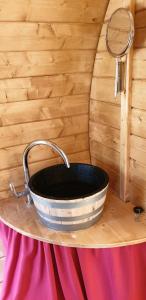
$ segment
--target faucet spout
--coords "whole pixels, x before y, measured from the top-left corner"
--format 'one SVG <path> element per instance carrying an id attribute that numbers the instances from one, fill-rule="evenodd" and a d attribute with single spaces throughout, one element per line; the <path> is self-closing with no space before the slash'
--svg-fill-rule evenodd
<path id="1" fill-rule="evenodd" d="M 27 196 L 27 201 L 28 205 L 32 203 L 33 203 L 33 201 L 30 194 L 28 185 L 30 177 L 28 165 L 28 156 L 29 152 L 34 146 L 41 145 L 46 145 L 48 146 L 58 153 L 62 158 L 67 168 L 70 168 L 70 164 L 68 159 L 66 155 L 63 150 L 59 148 L 56 144 L 51 142 L 52 141 L 41 140 L 37 140 L 28 145 L 24 151 L 23 156 L 23 164 L 25 180 L 25 187 L 24 191 L 20 192 L 17 192 L 13 183 L 10 183 L 10 188 L 13 194 L 14 195 L 18 198 L 23 196 Z"/>
<path id="2" fill-rule="evenodd" d="M 52 141 L 41 140 L 37 140 L 28 145 L 24 151 L 23 156 L 23 163 L 25 179 L 25 183 L 28 184 L 30 176 L 29 172 L 28 163 L 28 156 L 29 152 L 34 146 L 41 145 L 46 145 L 48 146 L 56 152 L 61 156 L 67 168 L 70 168 L 70 164 L 68 159 L 66 155 L 63 150 L 59 148 L 56 144 L 51 142 Z"/>

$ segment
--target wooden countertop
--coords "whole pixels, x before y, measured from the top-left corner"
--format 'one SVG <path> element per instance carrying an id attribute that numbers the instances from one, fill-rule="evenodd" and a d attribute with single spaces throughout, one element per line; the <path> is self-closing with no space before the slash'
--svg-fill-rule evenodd
<path id="1" fill-rule="evenodd" d="M 50 230 L 40 223 L 39 217 L 37 215 L 34 206 L 28 207 L 26 206 L 25 199 L 16 199 L 12 198 L 3 200 L 0 200 L 0 218 L 4 223 L 18 232 L 26 236 L 42 241 L 53 244 L 74 247 L 97 248 L 101 248 L 123 246 L 141 243 L 146 241 L 146 213 L 144 213 L 140 216 L 139 221 L 136 221 L 133 211 L 133 207 L 131 203 L 124 203 L 121 201 L 110 191 L 108 194 L 106 204 L 103 215 L 99 221 L 93 226 L 88 229 L 68 233 Z"/>

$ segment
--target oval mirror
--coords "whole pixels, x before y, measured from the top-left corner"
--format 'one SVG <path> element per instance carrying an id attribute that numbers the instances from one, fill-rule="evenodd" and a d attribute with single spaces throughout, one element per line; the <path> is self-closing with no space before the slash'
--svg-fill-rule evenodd
<path id="1" fill-rule="evenodd" d="M 107 26 L 106 41 L 107 47 L 112 56 L 116 57 L 120 57 L 126 54 L 133 41 L 134 35 L 134 26 L 133 17 L 130 11 L 126 9 L 122 8 L 120 8 L 117 10 L 112 14 Z"/>
<path id="2" fill-rule="evenodd" d="M 132 44 L 133 43 L 134 35 L 134 22 L 132 13 L 128 10 L 124 8 L 119 8 L 112 14 L 109 20 L 107 25 L 106 38 L 106 42 L 107 48 L 109 52 L 112 56 L 116 58 L 116 71 L 115 92 L 115 98 L 117 95 L 117 93 L 123 91 L 122 76 L 122 66 L 121 57 L 127 54 L 128 50 Z"/>

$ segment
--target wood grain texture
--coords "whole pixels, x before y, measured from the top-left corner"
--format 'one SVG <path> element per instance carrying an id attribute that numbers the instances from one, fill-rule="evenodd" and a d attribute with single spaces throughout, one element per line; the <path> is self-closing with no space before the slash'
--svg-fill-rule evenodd
<path id="1" fill-rule="evenodd" d="M 134 109 L 133 107 L 131 115 L 131 133 L 138 136 L 145 138 L 146 138 L 146 111 L 144 110 Z"/>
<path id="2" fill-rule="evenodd" d="M 136 0 L 135 3 L 135 39 L 133 53 L 133 57 L 131 60 L 130 72 L 132 71 L 132 77 L 129 72 L 127 80 L 131 77 L 133 79 L 130 84 L 128 90 L 131 94 L 131 101 L 127 126 L 129 126 L 128 132 L 128 149 L 129 147 L 127 158 L 131 161 L 130 165 L 127 169 L 130 177 L 127 181 L 128 187 L 127 198 L 134 203 L 146 206 L 145 205 L 145 188 L 143 178 L 145 175 L 146 157 L 145 153 L 146 127 L 146 103 L 145 99 L 146 97 L 146 51 L 145 52 L 146 44 L 145 38 L 146 34 L 146 0 Z M 134 2 L 134 1 L 120 1 L 110 0 L 101 32 L 97 49 L 91 88 L 90 117 L 90 128 L 89 132 L 91 152 L 91 160 L 98 164 L 100 162 L 107 169 L 106 157 L 109 155 L 108 148 L 121 152 L 121 148 L 119 143 L 121 132 L 121 124 L 119 127 L 119 121 L 115 122 L 116 119 L 121 113 L 111 112 L 109 104 L 120 104 L 120 99 L 115 100 L 113 96 L 114 94 L 114 62 L 107 52 L 105 40 L 107 22 L 113 11 L 120 7 L 127 7 Z M 98 151 L 98 158 L 92 157 L 96 155 L 97 150 L 96 143 L 101 143 L 102 147 L 104 146 L 104 158 L 103 156 L 103 152 Z M 116 176 L 109 170 L 110 175 L 110 180 L 112 180 L 112 185 L 115 189 L 120 186 L 113 184 L 116 180 Z M 117 128 L 113 128 L 112 122 L 116 123 Z M 114 169 L 114 157 L 113 159 L 113 168 L 110 164 L 110 169 Z M 104 108 L 101 108 L 100 102 L 104 103 Z M 123 113 L 122 119 L 125 120 L 125 113 Z M 101 120 L 107 123 L 100 124 Z M 125 101 L 121 102 L 124 106 Z M 107 119 L 104 115 L 108 115 Z M 126 141 L 124 137 L 122 141 Z M 123 159 L 122 158 L 123 164 L 125 164 Z M 138 179 L 138 185 L 136 182 Z"/>
<path id="3" fill-rule="evenodd" d="M 146 29 L 145 27 L 143 28 L 138 28 L 136 29 L 135 42 L 135 48 L 142 48 L 146 47 Z"/>
<path id="4" fill-rule="evenodd" d="M 146 9 L 146 1 L 144 0 L 136 0 L 136 11 L 138 12 L 142 11 Z"/>
<path id="5" fill-rule="evenodd" d="M 36 21 L 45 22 L 66 22 L 70 23 L 70 22 L 93 23 L 100 23 L 103 17 L 102 14 L 106 11 L 107 1 L 101 1 L 99 6 L 99 0 L 92 0 L 92 2 L 89 0 L 84 0 L 80 1 L 76 0 L 73 1 L 69 0 L 62 1 L 62 0 L 47 0 L 0 0 L 0 21 L 17 21 L 38 22 Z"/>
<path id="6" fill-rule="evenodd" d="M 129 158 L 130 154 L 130 142 L 129 144 L 130 136 L 130 118 L 131 114 L 132 96 L 131 89 L 132 91 L 132 79 L 133 57 L 133 44 L 132 44 L 128 52 L 126 59 L 125 76 L 126 80 L 125 87 L 125 93 L 121 93 L 121 116 L 120 121 L 121 119 L 120 130 L 121 131 L 120 138 L 120 197 L 123 201 L 127 201 L 129 193 L 129 168 L 130 162 Z M 127 0 L 127 4 L 130 11 L 134 20 L 135 14 L 135 0 Z"/>
<path id="7" fill-rule="evenodd" d="M 132 89 L 132 107 L 144 110 L 146 110 L 146 100 L 145 102 L 146 94 L 146 80 L 133 80 Z"/>
<path id="8" fill-rule="evenodd" d="M 111 14 L 117 9 L 121 7 L 125 7 L 126 5 L 126 0 L 117 0 L 119 1 L 115 0 L 110 0 L 109 3 L 107 11 L 106 10 L 105 21 L 106 21 L 110 18 Z"/>
<path id="9" fill-rule="evenodd" d="M 145 166 L 146 164 L 146 139 L 143 138 L 135 135 L 131 135 L 130 138 L 130 157 L 138 162 L 143 163 Z"/>
<path id="10" fill-rule="evenodd" d="M 89 161 L 88 125 L 89 97 L 92 72 L 96 48 L 103 18 L 107 6 L 108 0 L 104 0 L 99 4 L 99 0 L 93 0 L 92 3 L 88 0 L 75 1 L 67 0 L 48 0 L 18 0 L 0 1 L 0 36 L 1 40 L 0 49 L 0 142 L 0 158 L 1 162 L 0 171 L 0 198 L 5 197 L 9 194 L 8 190 L 9 180 L 12 176 L 15 182 L 15 175 L 19 177 L 17 173 L 14 169 L 21 168 L 22 164 L 22 153 L 27 144 L 36 139 L 50 139 L 57 143 L 70 155 L 71 159 Z M 58 158 L 48 151 L 42 148 L 41 153 L 33 151 L 34 159 L 31 154 L 30 162 L 45 166 L 45 161 L 51 164 L 58 162 Z M 20 176 L 20 181 L 19 186 L 23 183 Z"/>
<path id="11" fill-rule="evenodd" d="M 96 159 L 93 155 L 92 157 L 92 164 L 100 167 L 105 170 L 108 174 L 109 176 L 109 186 L 114 192 L 117 196 L 119 195 L 120 181 L 120 174 L 119 170 L 118 172 L 116 171 L 112 168 L 110 168 L 109 164 L 105 163 L 107 162 L 101 161 L 101 157 L 100 160 Z"/>
<path id="12" fill-rule="evenodd" d="M 22 77 L 37 76 L 54 75 L 62 73 L 76 73 L 83 72 L 88 73 L 92 71 L 93 64 L 94 60 L 94 51 L 92 50 L 83 51 L 83 50 L 68 50 L 57 51 L 56 50 L 52 51 L 26 52 L 0 52 L 0 66 L 1 70 L 0 77 L 1 79 L 10 78 L 17 78 Z"/>
<path id="13" fill-rule="evenodd" d="M 119 129 L 120 127 L 119 121 L 120 117 L 120 109 L 118 106 L 107 103 L 106 104 L 102 102 L 98 101 L 91 100 L 90 103 L 91 106 L 90 111 L 90 117 L 91 121 L 97 122 L 96 121 L 97 119 L 99 123 L 108 125 L 114 128 L 115 128 Z M 105 108 L 106 106 L 106 110 Z"/>
<path id="14" fill-rule="evenodd" d="M 146 41 L 145 43 L 146 24 L 145 20 L 146 12 L 146 0 L 136 0 L 136 13 L 135 17 L 136 35 L 134 54 L 133 67 L 133 73 L 132 96 L 132 107 L 133 107 L 131 115 L 131 127 L 130 148 L 130 188 L 129 186 L 130 194 L 130 199 L 134 204 L 144 206 L 142 207 L 146 208 L 146 190 L 145 185 L 146 163 L 146 154 L 145 156 L 146 147 L 145 143 L 146 139 L 145 131 L 146 127 L 146 116 L 145 93 L 145 82 L 146 78 L 145 67 L 145 61 L 146 57 L 145 53 Z"/>
<path id="15" fill-rule="evenodd" d="M 34 77 L 20 78 L 6 79 L 0 80 L 0 103 L 17 102 L 30 100 L 45 99 L 64 96 L 73 95 L 83 94 L 88 95 L 89 93 L 91 78 L 91 73 L 76 73 L 74 74 L 61 74 L 49 76 L 43 76 L 39 77 L 39 76 Z"/>
<path id="16" fill-rule="evenodd" d="M 110 148 L 107 149 L 107 146 L 105 146 L 98 142 L 93 140 L 91 140 L 90 147 L 90 149 L 92 153 L 92 157 L 96 158 L 99 162 L 99 160 L 103 161 L 105 165 L 108 165 L 106 166 L 114 171 L 119 172 L 119 163 L 120 157 L 119 152 L 116 151 Z"/>
<path id="17" fill-rule="evenodd" d="M 103 26 L 102 27 L 98 44 L 96 56 L 94 65 L 93 74 L 90 97 L 90 120 L 89 131 L 90 145 L 91 161 L 98 165 L 99 164 L 106 169 L 110 176 L 111 187 L 117 192 L 119 192 L 119 174 L 120 158 L 119 154 L 120 150 L 120 98 L 114 99 L 114 88 L 115 66 L 115 59 L 107 52 L 106 43 L 106 34 L 107 22 L 111 15 L 116 9 L 125 5 L 125 1 L 119 0 L 121 1 L 110 0 L 106 13 Z"/>
<path id="18" fill-rule="evenodd" d="M 116 150 L 119 151 L 120 151 L 120 132 L 119 130 L 108 126 L 97 122 L 96 123 L 91 121 L 90 122 L 90 128 L 89 135 L 90 139 L 97 141 L 106 146 Z"/>
<path id="19" fill-rule="evenodd" d="M 56 98 L 41 100 L 37 100 L 24 102 L 18 103 L 20 102 L 12 103 L 7 103 L 0 106 L 0 122 L 1 126 L 4 126 L 16 124 L 26 123 L 38 121 L 51 119 L 76 115 L 80 114 L 80 115 L 84 114 L 88 114 L 88 95 L 77 95 L 73 96 L 67 96 Z"/>
<path id="20" fill-rule="evenodd" d="M 22 144 L 29 143 L 34 139 L 54 139 L 59 137 L 68 136 L 69 136 L 80 133 L 88 132 L 88 115 L 82 115 L 82 122 L 80 122 L 81 118 L 79 114 L 78 116 L 68 117 L 44 121 L 24 124 L 19 124 L 10 126 L 0 127 L 0 147 L 8 147 Z"/>
<path id="21" fill-rule="evenodd" d="M 64 137 L 55 139 L 56 140 L 52 139 L 52 142 L 55 142 L 59 147 L 63 149 L 65 153 L 69 154 L 70 153 L 77 153 L 81 151 L 85 151 L 89 149 L 88 133 L 80 133 L 82 134 L 78 134 Z M 24 145 L 20 145 L 8 147 L 0 149 L 0 155 L 1 159 L 0 170 L 9 169 L 18 166 L 22 165 L 22 154 L 27 145 L 28 144 L 22 144 Z M 33 148 L 29 156 L 29 161 L 32 162 L 36 162 L 38 161 L 50 159 L 55 157 L 58 156 L 57 154 L 46 147 L 44 146 L 40 146 Z"/>
<path id="22" fill-rule="evenodd" d="M 135 25 L 136 29 L 140 28 L 143 29 L 146 25 L 145 17 L 146 13 L 146 10 L 143 8 L 142 10 L 136 11 L 135 20 Z"/>
<path id="23" fill-rule="evenodd" d="M 146 163 L 144 166 L 142 163 L 132 159 L 130 161 L 130 178 L 131 182 L 132 182 L 144 189 L 146 189 Z"/>
<path id="24" fill-rule="evenodd" d="M 73 0 L 75 1 L 67 0 L 0 0 L 0 112 L 0 199 L 6 198 L 10 196 L 9 187 L 9 181 L 13 180 L 21 191 L 24 181 L 22 167 L 22 154 L 26 145 L 36 139 L 51 139 L 61 147 L 68 154 L 71 161 L 90 162 L 89 152 L 88 129 L 88 119 L 89 97 L 92 72 L 97 43 L 103 19 L 109 0 L 105 0 L 99 3 L 99 0 Z M 49 150 L 42 147 L 32 152 L 30 156 L 30 162 L 33 171 L 46 166 L 61 162 L 61 160 Z M 0 258 L 0 281 L 2 281 L 1 269 L 3 269 Z M 1 245 L 0 246 L 0 257 L 2 256 Z"/>
<path id="25" fill-rule="evenodd" d="M 142 206 L 145 210 L 146 208 L 146 189 L 143 188 L 145 187 L 140 186 L 136 183 L 132 181 L 130 181 L 129 186 L 129 200 L 134 204 L 132 205 L 138 206 Z"/>
<path id="26" fill-rule="evenodd" d="M 38 51 L 47 50 L 78 49 L 95 49 L 97 42 L 97 36 L 99 35 L 100 25 L 92 24 L 82 24 L 46 23 L 31 23 L 23 22 L 19 23 L 15 22 L 6 22 L 4 23 L 0 23 L 0 36 L 1 40 L 0 47 L 0 51 Z"/>
<path id="27" fill-rule="evenodd" d="M 114 79 L 112 78 L 107 78 L 93 77 L 92 81 L 91 94 L 91 99 L 96 100 L 97 100 L 109 103 L 119 104 L 120 102 L 120 100 L 114 98 Z"/>
<path id="28" fill-rule="evenodd" d="M 109 53 L 105 52 L 97 52 L 95 61 L 94 70 L 93 76 L 98 77 L 110 77 L 114 78 L 115 74 L 115 60 Z"/>
<path id="29" fill-rule="evenodd" d="M 106 38 L 106 33 L 107 23 L 104 19 L 104 24 L 103 24 L 99 40 L 98 45 L 98 52 L 102 52 L 107 53 L 106 41 L 105 36 Z"/>
<path id="30" fill-rule="evenodd" d="M 134 53 L 133 68 L 133 79 L 137 79 L 141 80 L 146 79 L 146 73 L 145 69 L 146 63 L 146 59 L 145 48 L 138 48 L 140 49 L 135 49 Z"/>

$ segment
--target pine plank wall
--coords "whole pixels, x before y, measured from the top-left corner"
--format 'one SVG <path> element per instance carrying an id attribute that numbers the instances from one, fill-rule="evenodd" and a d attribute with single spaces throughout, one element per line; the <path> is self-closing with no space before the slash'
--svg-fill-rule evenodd
<path id="1" fill-rule="evenodd" d="M 127 7 L 128 0 L 73 0 L 0 0 L 0 162 L 0 199 L 10 196 L 8 188 L 9 182 L 13 181 L 19 191 L 24 181 L 22 166 L 22 153 L 27 144 L 36 139 L 50 139 L 58 144 L 68 155 L 71 161 L 90 162 L 90 157 L 93 164 L 97 164 L 107 170 L 110 175 L 110 182 L 113 189 L 119 194 L 120 137 L 120 99 L 114 100 L 114 86 L 115 62 L 106 51 L 105 40 L 105 33 L 107 21 L 113 11 L 119 7 Z M 130 121 L 129 178 L 129 196 L 130 200 L 146 207 L 145 197 L 146 193 L 146 106 L 145 102 L 146 90 L 146 0 L 136 0 L 135 15 L 136 34 L 135 39 L 132 65 L 133 69 L 132 76 L 132 100 Z M 32 150 L 29 158 L 31 171 L 34 172 L 42 167 L 60 162 L 59 158 L 47 148 L 38 148 Z M 4 258 L 2 247 L 0 245 L 0 284 L 3 277 L 2 273 Z M 104 23 L 101 30 L 103 19 Z"/>
<path id="2" fill-rule="evenodd" d="M 134 2 L 133 0 L 110 0 L 105 17 L 104 23 L 102 29 L 99 40 L 94 67 L 91 91 L 90 110 L 90 146 L 92 163 L 105 168 L 108 172 L 110 176 L 110 182 L 112 187 L 117 193 L 119 196 L 120 186 L 120 137 L 121 129 L 120 125 L 121 105 L 120 97 L 114 100 L 115 60 L 109 55 L 106 49 L 105 36 L 107 22 L 113 11 L 120 7 L 128 7 L 130 3 Z M 128 170 L 129 176 L 129 186 L 128 190 L 129 196 L 129 200 L 138 205 L 141 205 L 146 208 L 146 0 L 135 0 L 135 11 L 134 17 L 135 21 L 135 34 L 132 64 L 132 74 L 131 103 L 129 123 L 130 124 L 129 143 L 129 166 Z"/>
<path id="3" fill-rule="evenodd" d="M 70 161 L 90 162 L 88 130 L 90 88 L 94 61 L 99 34 L 107 6 L 108 0 L 101 1 L 96 0 L 0 0 L 0 163 L 0 199 L 10 196 L 8 186 L 10 181 L 14 182 L 19 191 L 24 181 L 22 166 L 22 153 L 27 144 L 36 139 L 50 139 L 55 142 L 68 154 Z M 46 147 L 33 149 L 29 158 L 31 170 L 33 172 L 45 166 L 54 164 L 62 161 Z M 2 247 L 0 245 L 0 284 L 3 277 L 2 273 L 4 260 Z"/>
<path id="4" fill-rule="evenodd" d="M 112 188 L 119 194 L 119 187 L 120 178 L 119 180 L 120 166 L 120 100 L 118 96 L 118 100 L 114 98 L 114 89 L 115 67 L 115 60 L 108 52 L 106 46 L 106 41 L 105 39 L 107 23 L 109 18 L 114 11 L 120 7 L 124 7 L 126 0 L 120 0 L 118 1 L 114 0 L 110 0 L 107 9 L 97 48 L 96 59 L 95 59 L 92 82 L 90 100 L 90 141 L 91 159 L 93 164 L 98 165 L 106 169 L 110 176 L 110 183 Z"/>

